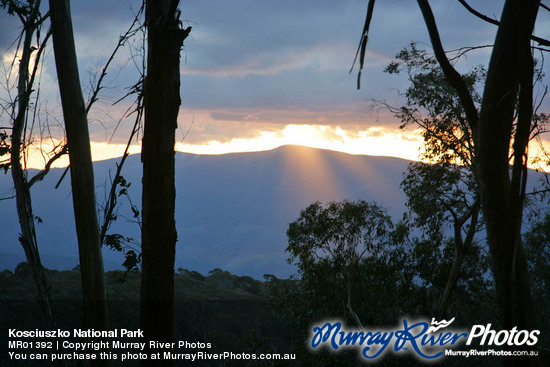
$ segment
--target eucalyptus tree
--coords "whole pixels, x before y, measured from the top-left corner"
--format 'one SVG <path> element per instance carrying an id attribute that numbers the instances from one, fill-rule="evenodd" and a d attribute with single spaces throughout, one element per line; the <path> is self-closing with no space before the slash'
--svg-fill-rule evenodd
<path id="1" fill-rule="evenodd" d="M 148 340 L 169 341 L 173 339 L 173 312 L 175 247 L 177 236 L 175 225 L 175 131 L 177 127 L 177 118 L 181 102 L 180 93 L 180 53 L 184 41 L 191 29 L 181 29 L 178 6 L 179 0 L 146 0 L 145 13 L 147 32 L 147 69 L 143 87 L 144 95 L 144 125 L 142 151 L 143 173 L 142 210 L 142 272 L 141 295 L 141 326 Z M 142 365 L 172 365 L 170 360 L 155 361 L 148 359 L 141 361 Z"/>
<path id="2" fill-rule="evenodd" d="M 1 133 L 2 141 L 0 155 L 9 155 L 0 164 L 0 169 L 10 170 L 14 186 L 17 212 L 21 231 L 19 239 L 30 267 L 32 275 L 37 291 L 38 304 L 46 327 L 53 329 L 55 325 L 52 314 L 49 290 L 41 261 L 35 226 L 37 219 L 33 212 L 30 188 L 47 174 L 53 162 L 66 152 L 63 147 L 58 147 L 57 152 L 51 156 L 44 169 L 30 179 L 25 156 L 32 139 L 32 133 L 29 128 L 34 122 L 38 102 L 32 98 L 37 98 L 35 82 L 44 53 L 47 42 L 51 34 L 48 30 L 45 35 L 41 32 L 43 24 L 49 18 L 49 13 L 42 14 L 40 8 L 41 4 L 39 0 L 25 2 L 2 0 L 0 4 L 9 14 L 18 16 L 23 24 L 22 31 L 18 39 L 13 61 L 6 77 L 7 84 L 12 74 L 17 74 L 16 97 L 6 106 L 1 106 L 8 115 L 12 124 Z M 13 70 L 17 57 L 19 61 L 17 71 Z M 7 129 L 11 129 L 11 134 L 5 133 Z M 5 89 L 10 89 L 8 84 Z"/>
<path id="3" fill-rule="evenodd" d="M 482 244 L 476 243 L 476 235 L 481 229 L 480 198 L 473 171 L 474 146 L 471 131 L 467 124 L 465 112 L 453 87 L 447 81 L 435 58 L 413 43 L 398 53 L 395 60 L 386 67 L 385 71 L 391 74 L 406 73 L 410 84 L 403 94 L 406 103 L 400 107 L 394 107 L 383 101 L 375 102 L 394 114 L 401 122 L 401 129 L 411 126 L 421 129 L 424 142 L 424 149 L 421 155 L 422 160 L 428 163 L 410 163 L 401 185 L 407 197 L 406 204 L 410 211 L 406 218 L 411 224 L 423 230 L 424 236 L 431 237 L 433 251 L 438 252 L 436 244 L 443 246 L 446 241 L 452 244 L 452 261 L 448 270 L 447 280 L 437 313 L 441 317 L 447 317 L 454 290 L 458 281 L 467 275 L 460 271 L 469 261 L 466 257 L 476 257 L 483 253 Z M 477 91 L 486 74 L 483 67 L 479 66 L 467 73 L 463 74 L 463 78 L 476 103 L 480 103 L 481 98 Z M 484 272 L 484 259 L 478 259 L 479 268 L 473 272 L 468 272 L 470 277 L 474 275 L 479 279 L 479 272 Z M 450 232 L 449 242 L 444 240 L 446 232 Z"/>
<path id="4" fill-rule="evenodd" d="M 376 204 L 360 200 L 355 202 L 348 201 L 334 202 L 323 205 L 318 202 L 310 205 L 300 212 L 298 219 L 288 225 L 288 246 L 286 250 L 290 255 L 288 261 L 297 265 L 301 288 L 304 293 L 303 299 L 307 301 L 310 317 L 306 322 L 311 322 L 315 319 L 342 317 L 361 328 L 364 324 L 385 323 L 393 323 L 392 318 L 405 311 L 399 306 L 397 289 L 405 288 L 409 289 L 413 278 L 408 265 L 404 240 L 406 234 L 401 226 L 395 226 L 385 209 Z M 391 294 L 386 292 L 390 287 L 394 290 Z"/>
<path id="5" fill-rule="evenodd" d="M 533 93 L 534 65 L 531 41 L 548 46 L 550 42 L 533 35 L 537 14 L 542 5 L 539 0 L 506 0 L 499 21 L 482 15 L 463 0 L 459 0 L 470 12 L 498 26 L 485 79 L 481 102 L 478 108 L 465 80 L 452 64 L 446 54 L 439 34 L 439 30 L 428 0 L 417 0 L 424 19 L 436 59 L 447 81 L 455 90 L 466 117 L 467 128 L 471 129 L 474 155 L 472 161 L 473 171 L 479 190 L 497 295 L 503 327 L 510 330 L 515 327 L 527 330 L 536 329 L 526 257 L 521 237 L 524 201 L 526 188 L 529 138 L 537 122 L 533 117 L 534 103 Z M 370 23 L 373 16 L 374 0 L 370 0 L 359 50 L 361 64 L 364 58 Z M 535 358 L 504 359 L 506 364 L 536 365 L 539 361 Z"/>
<path id="6" fill-rule="evenodd" d="M 106 296 L 98 219 L 96 211 L 95 187 L 86 107 L 81 89 L 73 31 L 69 0 L 50 0 L 50 6 L 54 52 L 60 93 L 68 145 L 71 170 L 71 183 L 76 229 L 78 239 L 85 317 L 85 326 L 90 329 L 107 330 L 107 313 Z M 94 365 L 108 365 L 106 360 L 98 359 L 90 362 Z"/>
<path id="7" fill-rule="evenodd" d="M 24 2 L 8 0 L 2 0 L 0 6 L 10 14 L 18 16 L 24 26 L 15 43 L 14 58 L 7 71 L 3 86 L 8 97 L 12 96 L 11 89 L 17 89 L 16 95 L 9 100 L 3 101 L 2 112 L 8 114 L 12 125 L 3 127 L 0 133 L 0 156 L 8 156 L 0 162 L 0 168 L 11 172 L 14 183 L 15 196 L 21 230 L 20 239 L 38 291 L 38 302 L 48 328 L 53 328 L 47 281 L 41 264 L 34 222 L 43 220 L 34 215 L 31 199 L 31 187 L 45 177 L 56 160 L 68 152 L 68 144 L 62 140 L 52 152 L 41 151 L 42 155 L 47 158 L 44 168 L 32 177 L 29 177 L 30 172 L 27 168 L 27 160 L 36 139 L 44 139 L 43 135 L 37 136 L 35 130 L 50 131 L 41 118 L 40 85 L 35 82 L 39 78 L 47 43 L 52 34 L 51 28 L 46 32 L 42 32 L 42 26 L 50 17 L 50 10 L 43 15 L 40 10 L 41 1 Z M 118 52 L 140 29 L 139 19 L 142 13 L 140 9 L 128 30 L 119 38 L 118 43 L 100 73 L 96 75 L 91 91 L 91 97 L 84 108 L 87 115 L 98 98 L 109 68 Z M 117 166 L 117 171 L 111 187 L 111 194 L 105 208 L 101 237 L 107 243 L 107 231 L 114 218 L 112 214 L 117 203 L 112 197 L 121 181 L 121 169 L 128 152 Z M 138 99 L 136 126 L 141 116 Z M 62 93 L 65 100 L 67 96 L 65 88 Z M 129 139 L 135 135 L 136 125 Z M 7 134 L 6 130 L 11 130 L 11 134 Z M 12 79 L 18 79 L 14 84 Z M 61 63 L 67 61 L 62 58 Z"/>

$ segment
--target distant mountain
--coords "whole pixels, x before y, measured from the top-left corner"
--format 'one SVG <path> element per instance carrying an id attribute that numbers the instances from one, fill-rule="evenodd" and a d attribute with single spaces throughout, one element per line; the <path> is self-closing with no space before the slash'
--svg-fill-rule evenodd
<path id="1" fill-rule="evenodd" d="M 343 199 L 376 201 L 387 208 L 396 219 L 404 210 L 404 196 L 399 186 L 408 161 L 396 158 L 353 155 L 297 146 L 284 146 L 270 151 L 219 155 L 200 155 L 176 153 L 176 222 L 178 234 L 176 266 L 205 273 L 217 267 L 239 275 L 249 275 L 260 279 L 266 272 L 283 278 L 295 272 L 294 268 L 286 263 L 286 230 L 289 223 L 297 218 L 301 209 L 316 201 L 326 202 Z M 34 214 L 43 220 L 38 226 L 38 240 L 44 266 L 55 269 L 71 269 L 79 263 L 73 216 L 69 174 L 63 181 L 59 189 L 53 189 L 64 169 L 53 169 L 42 182 L 36 184 L 32 190 Z M 19 227 L 15 207 L 15 200 L 1 200 L 0 208 L 0 269 L 12 269 L 25 257 L 18 241 Z M 133 203 L 141 207 L 141 164 L 139 155 L 129 156 L 122 174 L 131 183 L 130 194 Z M 124 219 L 132 217 L 128 203 L 121 199 L 122 204 L 117 222 L 111 227 L 111 233 L 119 233 L 139 240 L 139 226 Z M 116 159 L 94 162 L 98 202 L 103 200 L 109 176 L 114 174 Z M 106 269 L 121 268 L 122 258 L 120 254 L 105 250 L 104 257 Z M 0 176 L 0 197 L 14 195 L 10 174 Z"/>

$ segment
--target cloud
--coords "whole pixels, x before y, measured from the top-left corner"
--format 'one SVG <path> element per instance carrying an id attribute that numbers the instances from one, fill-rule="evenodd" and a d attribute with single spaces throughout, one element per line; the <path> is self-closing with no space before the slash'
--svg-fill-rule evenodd
<path id="1" fill-rule="evenodd" d="M 225 143 L 237 138 L 253 139 L 257 137 L 263 132 L 271 132 L 276 133 L 282 131 L 287 125 L 300 126 L 330 126 L 347 130 L 349 136 L 353 136 L 353 131 L 365 131 L 371 126 L 378 126 L 387 129 L 394 129 L 398 124 L 389 113 L 381 111 L 375 115 L 363 108 L 352 105 L 332 105 L 319 110 L 299 109 L 245 109 L 233 108 L 213 110 L 208 109 L 202 110 L 192 110 L 184 109 L 180 110 L 178 135 L 181 140 L 185 135 L 185 140 L 180 142 L 187 144 L 205 144 L 212 141 Z M 334 139 L 338 137 L 326 135 L 327 138 Z M 376 130 L 371 130 L 369 134 L 376 134 Z"/>
<path id="2" fill-rule="evenodd" d="M 364 0 L 291 0 L 269 1 L 245 0 L 189 0 L 180 2 L 183 25 L 194 27 L 182 50 L 181 79 L 182 107 L 179 120 L 178 138 L 181 144 L 227 144 L 236 139 L 255 139 L 269 133 L 279 134 L 288 126 L 326 126 L 325 139 L 334 141 L 382 138 L 389 133 L 385 129 L 396 129 L 398 124 L 392 116 L 382 111 L 369 112 L 369 99 L 384 99 L 398 107 L 402 102 L 397 91 L 403 91 L 408 85 L 406 77 L 383 74 L 383 69 L 401 49 L 414 40 L 429 45 L 429 38 L 416 2 L 397 0 L 380 1 L 376 3 L 362 79 L 362 90 L 356 90 L 356 70 L 349 72 L 362 29 L 367 5 Z M 107 1 L 73 0 L 71 3 L 81 78 L 86 95 L 121 34 L 127 29 L 141 3 L 137 0 Z M 90 117 L 91 137 L 96 142 L 124 143 L 133 124 L 133 117 L 123 118 L 131 100 L 113 105 L 140 78 L 136 66 L 141 63 L 140 38 L 136 38 L 122 49 L 108 73 L 100 98 Z M 432 5 L 446 49 L 491 43 L 497 28 L 472 16 L 457 2 L 434 2 Z M 0 17 L 0 47 L 2 51 L 14 40 L 21 28 L 18 19 L 1 12 Z M 52 118 L 59 118 L 53 59 L 51 53 L 44 68 L 48 76 L 42 85 L 48 95 Z M 486 15 L 499 17 L 502 1 L 490 0 L 471 3 Z M 482 49 L 470 54 L 458 69 L 466 70 L 477 64 L 487 62 L 489 49 Z M 547 33 L 547 27 L 543 21 L 536 32 Z M 346 131 L 345 139 L 337 133 L 337 127 Z M 416 138 L 403 134 L 399 141 Z"/>
<path id="3" fill-rule="evenodd" d="M 288 70 L 299 70 L 307 68 L 311 68 L 321 72 L 336 70 L 341 70 L 353 57 L 353 49 L 337 45 L 329 49 L 327 46 L 316 46 L 306 49 L 289 49 L 273 54 L 269 54 L 253 55 L 251 59 L 242 64 L 236 65 L 224 66 L 189 68 L 184 64 L 181 71 L 183 75 L 205 75 L 215 77 L 244 77 L 250 75 L 258 75 L 262 76 L 275 75 Z"/>
<path id="4" fill-rule="evenodd" d="M 300 125 L 290 124 L 273 131 L 258 131 L 254 137 L 244 137 L 244 134 L 224 141 L 214 140 L 198 143 L 177 142 L 176 148 L 181 151 L 199 154 L 221 154 L 233 152 L 243 152 L 273 149 L 283 145 L 301 145 L 323 149 L 335 150 L 353 154 L 382 155 L 399 157 L 414 160 L 418 160 L 418 154 L 422 145 L 422 140 L 419 130 L 397 133 L 392 130 L 381 127 L 364 127 L 365 130 L 348 130 L 344 128 L 324 125 Z"/>

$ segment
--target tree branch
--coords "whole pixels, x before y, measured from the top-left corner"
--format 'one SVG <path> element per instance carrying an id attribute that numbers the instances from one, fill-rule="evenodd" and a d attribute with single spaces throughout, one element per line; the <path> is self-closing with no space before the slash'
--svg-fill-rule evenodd
<path id="1" fill-rule="evenodd" d="M 139 125 L 142 118 L 142 99 L 139 95 L 137 103 L 137 114 L 132 131 L 129 138 L 124 152 L 119 163 L 116 165 L 117 169 L 111 187 L 104 210 L 103 221 L 100 228 L 100 245 L 104 244 L 105 237 L 112 221 L 112 217 L 116 204 L 116 190 L 118 186 L 123 166 L 129 154 L 129 150 L 133 138 L 139 129 Z"/>
<path id="2" fill-rule="evenodd" d="M 460 4 L 464 6 L 469 12 L 481 19 L 485 21 L 494 25 L 499 26 L 500 22 L 499 21 L 489 17 L 479 12 L 473 8 L 464 0 L 458 0 Z M 539 44 L 539 45 L 550 46 L 550 41 L 536 36 L 535 35 L 531 35 L 531 39 Z M 549 8 L 541 3 L 540 6 L 546 9 L 547 10 L 549 10 Z"/>
<path id="3" fill-rule="evenodd" d="M 349 275 L 348 274 L 347 291 L 347 302 L 346 307 L 354 319 L 358 326 L 361 330 L 364 330 L 364 328 L 359 317 L 355 312 L 352 307 L 351 302 L 351 279 Z"/>
<path id="4" fill-rule="evenodd" d="M 49 172 L 52 164 L 58 159 L 64 155 L 68 153 L 68 147 L 66 143 L 59 152 L 54 155 L 51 159 L 49 159 L 45 166 L 46 167 L 34 176 L 32 178 L 28 183 L 29 188 L 34 184 L 39 181 L 43 180 L 43 179 Z"/>
<path id="5" fill-rule="evenodd" d="M 462 77 L 450 63 L 443 48 L 436 23 L 430 6 L 427 0 L 417 0 L 419 6 L 422 12 L 429 34 L 437 61 L 438 61 L 447 79 L 456 91 L 464 108 L 468 121 L 473 130 L 478 120 L 478 113 L 470 93 Z"/>
<path id="6" fill-rule="evenodd" d="M 473 243 L 473 239 L 475 234 L 477 230 L 477 225 L 480 211 L 481 203 L 480 197 L 478 196 L 472 207 L 468 211 L 471 216 L 470 226 L 467 232 L 466 237 L 463 243 L 463 249 L 470 248 Z"/>
<path id="7" fill-rule="evenodd" d="M 86 107 L 86 114 L 88 114 L 93 104 L 97 101 L 97 97 L 99 93 L 102 88 L 102 84 L 103 80 L 107 74 L 107 71 L 109 67 L 120 47 L 122 47 L 128 39 L 132 37 L 138 30 L 134 30 L 134 26 L 138 23 L 142 13 L 144 9 L 144 4 L 142 4 L 134 19 L 132 23 L 124 35 L 120 36 L 117 44 L 103 68 L 102 71 Z"/>
<path id="8" fill-rule="evenodd" d="M 359 69 L 357 81 L 357 89 L 360 89 L 360 82 L 362 69 L 363 69 L 366 50 L 368 40 L 368 36 L 370 25 L 372 19 L 373 11 L 375 0 L 369 0 L 366 18 L 363 30 L 361 37 L 352 66 L 349 73 L 351 73 L 353 69 L 358 57 L 359 57 Z"/>

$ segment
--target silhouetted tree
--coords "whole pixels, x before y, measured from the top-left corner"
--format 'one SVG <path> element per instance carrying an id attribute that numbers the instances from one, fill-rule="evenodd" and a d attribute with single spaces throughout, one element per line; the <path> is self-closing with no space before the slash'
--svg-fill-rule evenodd
<path id="1" fill-rule="evenodd" d="M 474 236 L 480 229 L 480 204 L 479 191 L 474 177 L 472 163 L 474 155 L 474 147 L 471 130 L 467 124 L 465 113 L 455 89 L 449 84 L 435 58 L 413 43 L 409 47 L 400 51 L 392 62 L 384 70 L 391 74 L 406 73 L 411 85 L 405 90 L 406 104 L 398 108 L 394 107 L 383 101 L 376 102 L 391 111 L 402 123 L 400 128 L 405 128 L 411 125 L 422 130 L 424 150 L 420 157 L 429 163 L 410 163 L 401 185 L 407 197 L 406 205 L 409 209 L 408 222 L 423 230 L 424 236 L 430 237 L 434 245 L 446 237 L 447 225 L 449 225 L 452 234 L 448 240 L 452 243 L 453 253 L 445 289 L 441 297 L 438 316 L 442 318 L 446 317 L 457 282 L 464 276 L 466 257 L 480 256 Z M 477 93 L 477 88 L 486 76 L 485 69 L 479 66 L 462 76 L 477 107 L 482 97 Z M 483 258 L 473 263 L 484 264 Z"/>
<path id="2" fill-rule="evenodd" d="M 142 211 L 142 273 L 141 296 L 141 326 L 147 340 L 170 341 L 173 337 L 173 307 L 175 244 L 177 239 L 174 216 L 175 206 L 174 157 L 175 133 L 180 102 L 180 51 L 191 28 L 181 29 L 179 17 L 178 0 L 146 0 L 147 52 L 147 71 L 144 83 L 144 100 L 145 118 L 142 151 L 143 174 Z M 142 365 L 172 365 L 171 360 L 153 361 L 149 360 L 142 361 Z"/>
<path id="3" fill-rule="evenodd" d="M 74 40 L 69 0 L 50 0 L 50 9 L 52 21 L 52 30 L 57 73 L 68 145 L 71 170 L 71 184 L 76 227 L 79 249 L 86 327 L 101 330 L 107 328 L 107 314 L 103 263 L 99 238 L 99 228 L 96 210 L 95 188 L 86 108 L 81 89 Z M 106 361 L 98 359 L 90 362 L 96 365 L 107 365 Z"/>
<path id="4" fill-rule="evenodd" d="M 11 114 L 12 130 L 10 142 L 0 154 L 9 154 L 9 162 L 0 164 L 5 170 L 10 169 L 15 189 L 16 205 L 21 231 L 19 239 L 30 267 L 37 292 L 38 302 L 46 328 L 54 329 L 55 325 L 53 319 L 47 282 L 41 262 L 37 240 L 35 226 L 36 217 L 33 213 L 33 209 L 30 189 L 32 185 L 42 179 L 47 173 L 51 164 L 64 153 L 63 149 L 51 159 L 43 170 L 29 180 L 27 168 L 23 162 L 22 154 L 26 148 L 27 143 L 24 138 L 27 134 L 28 119 L 31 102 L 31 96 L 34 90 L 34 82 L 42 55 L 50 35 L 49 31 L 44 39 L 39 39 L 37 47 L 32 44 L 36 32 L 40 32 L 41 25 L 49 17 L 40 13 L 40 1 L 24 3 L 2 0 L 0 6 L 7 9 L 9 14 L 16 15 L 20 18 L 24 26 L 20 37 L 22 38 L 21 47 L 17 49 L 15 57 L 19 56 L 17 92 L 17 98 L 13 101 Z M 36 52 L 35 62 L 31 62 L 31 55 Z"/>
<path id="5" fill-rule="evenodd" d="M 540 1 L 506 0 L 500 20 L 493 23 L 499 24 L 488 68 L 479 113 L 472 96 L 464 79 L 451 64 L 444 50 L 436 23 L 428 0 L 417 0 L 422 12 L 437 61 L 450 85 L 455 89 L 466 116 L 467 125 L 471 129 L 474 148 L 473 167 L 480 194 L 501 317 L 504 328 L 509 329 L 516 328 L 529 330 L 536 329 L 526 258 L 521 238 L 523 208 L 527 175 L 528 145 L 530 135 L 536 122 L 533 118 L 533 95 L 534 63 L 531 51 L 531 41 Z M 370 22 L 372 18 L 374 1 L 370 0 L 360 51 L 363 60 Z M 530 357 L 523 358 L 513 358 L 504 360 L 509 365 L 538 365 L 538 359 Z M 550 43 L 538 37 L 537 42 Z M 462 5 L 467 6 L 466 2 L 461 0 Z"/>

